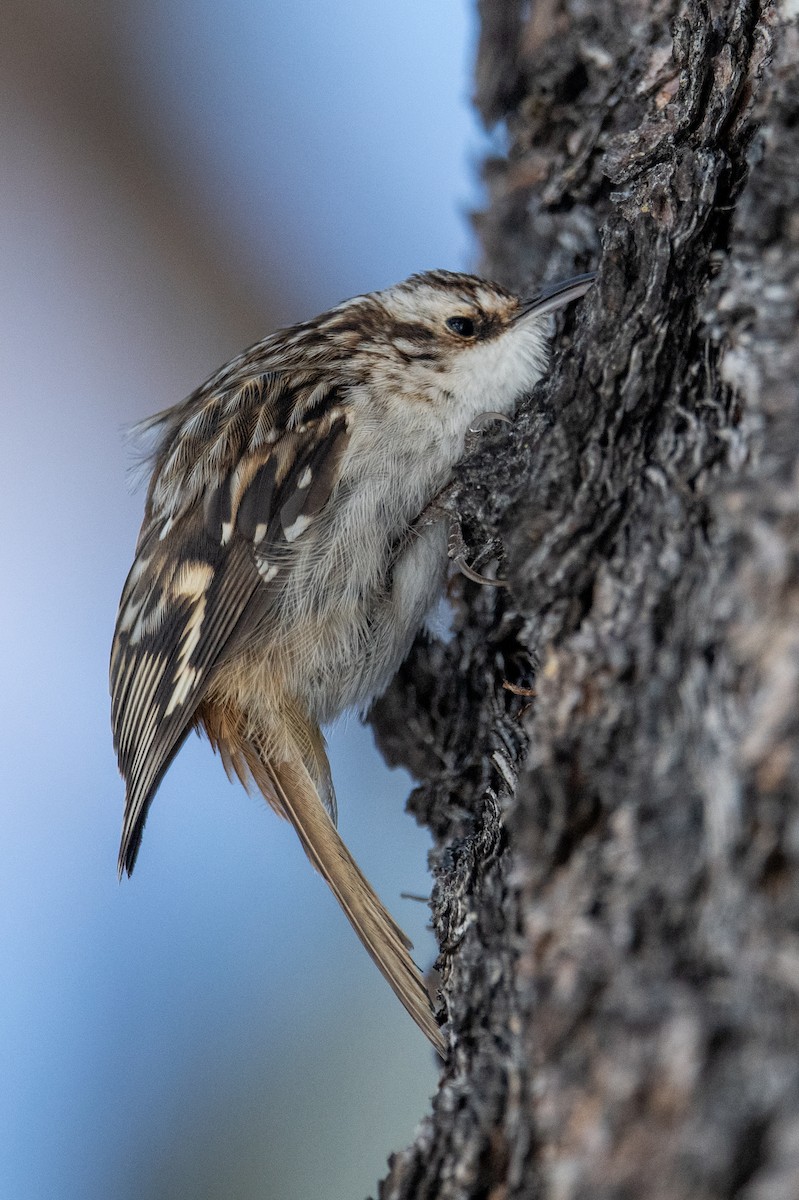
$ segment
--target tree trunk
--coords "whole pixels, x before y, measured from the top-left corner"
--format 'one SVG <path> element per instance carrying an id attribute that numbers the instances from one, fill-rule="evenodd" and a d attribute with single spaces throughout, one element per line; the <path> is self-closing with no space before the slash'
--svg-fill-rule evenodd
<path id="1" fill-rule="evenodd" d="M 799 33 L 774 4 L 662 0 L 483 0 L 477 100 L 488 122 L 506 121 L 508 153 L 486 164 L 490 203 L 479 221 L 485 273 L 519 290 L 597 265 L 599 282 L 560 324 L 551 374 L 524 405 L 513 427 L 486 434 L 456 481 L 456 498 L 472 548 L 504 546 L 507 592 L 458 581 L 452 642 L 420 642 L 372 719 L 388 759 L 408 765 L 420 781 L 411 808 L 436 834 L 434 920 L 441 943 L 440 982 L 451 1052 L 433 1110 L 412 1147 L 393 1157 L 381 1200 L 636 1200 L 796 1200 L 799 1195 L 799 577 L 799 215 Z"/>

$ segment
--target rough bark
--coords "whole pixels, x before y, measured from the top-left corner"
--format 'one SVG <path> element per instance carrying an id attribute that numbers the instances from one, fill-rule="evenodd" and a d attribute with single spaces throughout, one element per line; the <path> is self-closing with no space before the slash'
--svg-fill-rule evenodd
<path id="1" fill-rule="evenodd" d="M 518 289 L 598 264 L 599 282 L 561 326 L 551 375 L 526 402 L 513 428 L 488 435 L 459 474 L 456 497 L 472 545 L 492 554 L 501 539 L 509 593 L 457 583 L 454 639 L 447 644 L 421 642 L 372 718 L 383 749 L 422 781 L 410 805 L 436 834 L 434 922 L 441 941 L 440 980 L 452 1049 L 439 1092 L 413 1146 L 393 1158 L 380 1200 L 509 1200 L 513 1198 L 691 1200 L 797 1200 L 799 1185 L 799 345 L 799 35 L 775 4 L 628 0 L 483 0 L 477 101 L 488 122 L 506 122 L 508 153 L 486 165 L 490 203 L 479 219 L 486 273 Z"/>

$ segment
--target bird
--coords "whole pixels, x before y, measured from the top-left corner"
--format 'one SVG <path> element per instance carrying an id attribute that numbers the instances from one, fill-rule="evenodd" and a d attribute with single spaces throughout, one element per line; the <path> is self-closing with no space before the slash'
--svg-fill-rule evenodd
<path id="1" fill-rule="evenodd" d="M 270 334 L 227 363 L 183 401 L 140 423 L 152 443 L 151 474 L 134 560 L 122 592 L 112 645 L 110 677 L 113 738 L 126 795 L 118 868 L 120 876 L 133 872 L 149 807 L 169 765 L 192 730 L 205 733 L 229 776 L 258 789 L 273 810 L 292 824 L 309 859 L 328 883 L 363 944 L 411 1016 L 443 1057 L 446 1047 L 422 974 L 410 955 L 411 945 L 363 875 L 336 829 L 336 799 L 322 728 L 347 709 L 365 710 L 386 689 L 443 589 L 448 568 L 448 520 L 436 508 L 475 422 L 485 411 L 507 418 L 547 371 L 552 312 L 585 294 L 595 276 L 589 272 L 523 297 L 472 274 L 431 269 L 388 288 L 345 300 L 317 317 Z"/>

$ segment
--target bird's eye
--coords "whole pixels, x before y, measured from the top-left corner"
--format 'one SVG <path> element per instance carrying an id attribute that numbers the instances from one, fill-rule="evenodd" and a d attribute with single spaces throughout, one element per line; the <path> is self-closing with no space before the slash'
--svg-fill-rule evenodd
<path id="1" fill-rule="evenodd" d="M 447 319 L 446 324 L 448 328 L 460 337 L 469 338 L 474 336 L 475 332 L 475 326 L 474 322 L 471 318 L 464 316 L 454 316 Z"/>

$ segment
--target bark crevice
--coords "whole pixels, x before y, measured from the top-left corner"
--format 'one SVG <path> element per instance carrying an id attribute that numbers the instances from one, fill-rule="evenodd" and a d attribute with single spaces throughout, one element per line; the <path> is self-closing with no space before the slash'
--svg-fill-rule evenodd
<path id="1" fill-rule="evenodd" d="M 799 431 L 799 171 L 799 35 L 772 4 L 563 0 L 527 5 L 485 2 L 477 75 L 479 109 L 507 126 L 508 154 L 485 165 L 490 204 L 477 219 L 488 274 L 517 289 L 599 264 L 598 284 L 561 322 L 551 374 L 523 406 L 513 427 L 489 432 L 459 474 L 454 494 L 473 550 L 504 544 L 509 595 L 456 582 L 452 642 L 421 641 L 371 718 L 384 751 L 421 780 L 409 806 L 435 833 L 433 913 L 441 941 L 440 980 L 453 1048 L 435 1104 L 414 1145 L 393 1158 L 380 1198 L 598 1198 L 794 1200 L 799 1193 Z"/>

